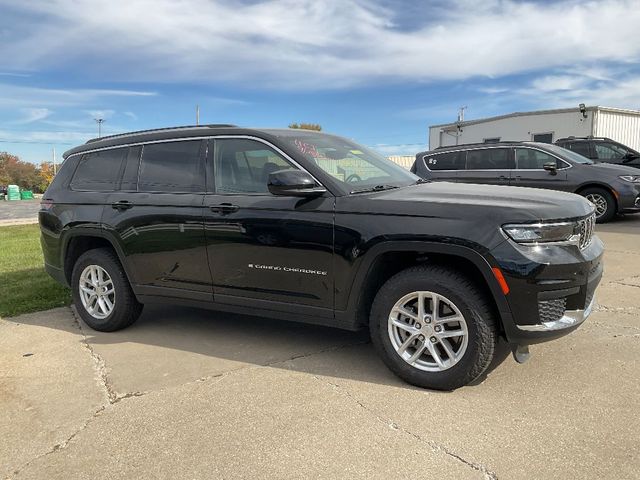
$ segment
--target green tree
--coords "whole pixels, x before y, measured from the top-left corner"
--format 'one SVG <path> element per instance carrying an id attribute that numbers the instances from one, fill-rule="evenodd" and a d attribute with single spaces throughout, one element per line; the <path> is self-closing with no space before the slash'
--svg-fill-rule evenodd
<path id="1" fill-rule="evenodd" d="M 20 160 L 17 156 L 4 152 L 0 152 L 0 184 L 4 185 L 15 184 L 21 188 L 38 192 L 42 192 L 44 186 L 49 184 L 43 177 L 42 172 L 35 164 Z"/>
<path id="2" fill-rule="evenodd" d="M 289 125 L 289 128 L 294 129 L 303 129 L 308 130 L 321 131 L 322 129 L 321 125 L 312 123 L 293 123 Z"/>

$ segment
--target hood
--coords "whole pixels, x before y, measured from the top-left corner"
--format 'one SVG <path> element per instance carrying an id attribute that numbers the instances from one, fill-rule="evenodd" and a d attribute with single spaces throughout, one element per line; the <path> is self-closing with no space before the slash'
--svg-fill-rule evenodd
<path id="1" fill-rule="evenodd" d="M 637 167 L 621 164 L 615 164 L 600 162 L 596 162 L 591 165 L 586 165 L 586 167 L 595 169 L 600 172 L 604 174 L 609 174 L 613 176 L 626 175 L 638 175 L 638 171 Z"/>
<path id="2" fill-rule="evenodd" d="M 432 182 L 374 193 L 351 196 L 351 208 L 362 213 L 419 216 L 458 219 L 474 218 L 479 221 L 497 224 L 556 220 L 583 217 L 593 212 L 593 205 L 580 195 L 556 191 L 530 188 L 443 182 Z"/>

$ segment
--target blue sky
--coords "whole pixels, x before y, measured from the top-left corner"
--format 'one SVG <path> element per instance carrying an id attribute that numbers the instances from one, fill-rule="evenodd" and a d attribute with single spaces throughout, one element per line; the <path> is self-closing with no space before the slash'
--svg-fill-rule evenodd
<path id="1" fill-rule="evenodd" d="M 233 123 L 244 126 L 283 127 L 294 121 L 320 123 L 326 131 L 342 134 L 388 154 L 411 154 L 426 147 L 428 125 L 455 120 L 459 106 L 467 106 L 466 119 L 526 110 L 576 106 L 581 103 L 640 109 L 640 41 L 636 40 L 640 16 L 640 1 L 611 0 L 539 2 L 506 1 L 316 0 L 221 1 L 209 0 L 31 0 L 27 2 L 0 0 L 0 151 L 8 151 L 34 163 L 51 159 L 52 146 L 61 152 L 98 134 L 94 118 L 105 118 L 103 134 L 195 123 L 195 104 L 200 105 L 202 123 Z"/>

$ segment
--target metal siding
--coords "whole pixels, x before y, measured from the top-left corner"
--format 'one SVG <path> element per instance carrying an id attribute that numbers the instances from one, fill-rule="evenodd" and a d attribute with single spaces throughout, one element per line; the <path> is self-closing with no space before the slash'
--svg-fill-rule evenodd
<path id="1" fill-rule="evenodd" d="M 598 120 L 595 133 L 594 131 L 595 136 L 608 137 L 632 148 L 636 150 L 640 150 L 640 115 L 629 114 L 616 112 L 610 112 L 605 110 L 601 110 L 598 116 Z"/>

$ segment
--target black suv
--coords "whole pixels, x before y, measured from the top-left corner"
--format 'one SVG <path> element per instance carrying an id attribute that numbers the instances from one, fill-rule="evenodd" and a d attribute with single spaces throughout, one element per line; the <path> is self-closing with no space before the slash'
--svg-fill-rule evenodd
<path id="1" fill-rule="evenodd" d="M 640 168 L 640 153 L 620 143 L 605 137 L 568 137 L 555 141 L 556 145 L 573 151 L 588 158 L 601 162 Z"/>
<path id="2" fill-rule="evenodd" d="M 640 213 L 640 172 L 633 168 L 596 162 L 574 152 L 555 145 L 533 142 L 499 142 L 490 144 L 469 144 L 439 148 L 432 151 L 418 153 L 411 171 L 425 179 L 457 182 L 542 188 L 576 193 L 585 197 L 594 204 L 598 223 L 604 223 L 613 219 L 617 213 Z"/>
<path id="3" fill-rule="evenodd" d="M 71 286 L 77 311 L 89 326 L 100 331 L 115 331 L 134 323 L 146 303 L 174 303 L 357 330 L 368 326 L 374 345 L 391 370 L 412 384 L 438 389 L 453 389 L 477 379 L 490 366 L 502 337 L 512 345 L 517 361 L 526 358 L 528 344 L 554 339 L 575 329 L 589 316 L 602 272 L 603 243 L 593 234 L 594 207 L 580 196 L 529 189 L 428 183 L 366 148 L 341 137 L 300 130 L 259 130 L 217 125 L 141 132 L 99 139 L 65 152 L 65 163 L 44 196 L 39 217 L 46 270 L 59 282 Z"/>

